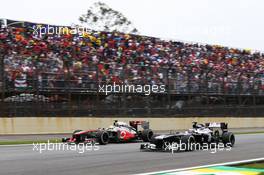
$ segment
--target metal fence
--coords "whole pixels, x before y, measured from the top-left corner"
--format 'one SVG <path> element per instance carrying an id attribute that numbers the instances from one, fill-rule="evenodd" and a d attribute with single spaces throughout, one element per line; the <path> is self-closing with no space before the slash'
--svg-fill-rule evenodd
<path id="1" fill-rule="evenodd" d="M 183 73 L 174 69 L 164 68 L 157 69 L 153 73 L 153 69 L 139 67 L 143 70 L 137 74 L 133 73 L 130 69 L 109 70 L 109 74 L 105 74 L 96 68 L 85 72 L 72 73 L 72 72 L 57 73 L 39 72 L 32 75 L 21 76 L 13 79 L 5 71 L 2 80 L 0 111 L 0 117 L 30 116 L 101 116 L 194 116 L 264 116 L 264 102 L 263 98 L 264 94 L 262 82 L 262 75 L 258 75 L 250 74 L 249 79 L 242 79 L 241 75 L 232 79 L 227 79 L 222 75 L 212 78 L 205 74 L 198 77 L 194 73 L 186 71 Z M 131 92 L 123 91 L 107 93 L 100 91 L 100 86 L 113 84 L 114 81 L 119 85 L 132 85 L 136 86 L 155 85 L 159 86 L 164 85 L 165 91 L 147 94 L 143 92 Z"/>
<path id="2" fill-rule="evenodd" d="M 127 68 L 119 69 L 110 69 L 107 75 L 95 67 L 93 70 L 82 72 L 76 72 L 54 73 L 48 72 L 36 73 L 29 75 L 25 73 L 22 73 L 14 78 L 10 72 L 0 76 L 1 84 L 2 85 L 1 92 L 2 96 L 8 93 L 27 91 L 38 92 L 66 92 L 87 93 L 89 92 L 98 93 L 101 85 L 113 85 L 114 83 L 118 85 L 132 85 L 136 86 L 139 85 L 143 86 L 148 85 L 154 86 L 152 85 L 164 86 L 163 94 L 203 94 L 212 95 L 216 94 L 221 95 L 264 95 L 264 74 L 247 73 L 232 77 L 227 77 L 226 75 L 222 74 L 213 77 L 209 76 L 205 73 L 201 74 L 185 71 L 180 71 L 175 69 L 163 68 L 156 69 L 154 73 L 153 70 L 143 67 L 138 68 L 145 70 L 136 74 L 132 73 L 131 69 Z"/>
<path id="3" fill-rule="evenodd" d="M 207 117 L 205 116 L 233 117 L 237 116 L 244 117 L 264 117 L 263 102 L 264 100 L 256 97 L 256 101 L 260 101 L 255 105 L 247 96 L 242 98 L 243 103 L 239 104 L 237 97 L 229 97 L 225 99 L 221 97 L 213 97 L 216 99 L 208 99 L 208 97 L 198 96 L 193 97 L 173 96 L 168 97 L 164 96 L 144 96 L 136 94 L 128 94 L 124 95 L 120 94 L 105 96 L 73 94 L 69 97 L 57 95 L 50 95 L 50 100 L 42 101 L 24 100 L 28 97 L 21 97 L 20 101 L 15 100 L 11 102 L 1 102 L 0 111 L 1 117 L 45 117 L 49 116 L 54 117 L 77 116 L 81 117 L 94 116 L 99 116 L 104 117 L 108 116 L 125 117 L 129 116 L 134 117 L 144 116 L 147 117 L 167 117 L 171 116 L 188 117 Z"/>

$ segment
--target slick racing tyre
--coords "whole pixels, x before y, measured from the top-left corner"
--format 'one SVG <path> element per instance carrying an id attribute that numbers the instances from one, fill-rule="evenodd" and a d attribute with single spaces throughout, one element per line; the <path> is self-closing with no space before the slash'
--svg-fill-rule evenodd
<path id="1" fill-rule="evenodd" d="M 214 142 L 218 144 L 220 139 L 220 134 L 218 130 L 216 130 L 213 135 L 213 138 Z"/>
<path id="2" fill-rule="evenodd" d="M 185 150 L 186 151 L 193 151 L 194 149 L 195 140 L 194 136 L 190 135 L 184 135 L 181 139 L 181 143 L 184 144 Z"/>
<path id="3" fill-rule="evenodd" d="M 233 133 L 231 132 L 224 132 L 222 136 L 222 141 L 225 146 L 229 146 L 228 145 L 232 147 L 234 146 L 235 142 L 235 137 Z"/>
<path id="4" fill-rule="evenodd" d="M 153 131 L 150 129 L 146 129 L 142 131 L 142 140 L 145 142 L 150 142 L 153 135 Z"/>
<path id="5" fill-rule="evenodd" d="M 99 131 L 96 136 L 97 138 L 97 140 L 100 145 L 104 145 L 108 144 L 109 140 L 109 134 L 105 131 Z"/>
<path id="6" fill-rule="evenodd" d="M 74 138 L 77 140 L 74 142 L 79 143 L 84 141 L 84 139 L 82 135 L 74 135 L 77 133 L 83 131 L 81 130 L 75 130 L 73 133 L 73 138 Z"/>

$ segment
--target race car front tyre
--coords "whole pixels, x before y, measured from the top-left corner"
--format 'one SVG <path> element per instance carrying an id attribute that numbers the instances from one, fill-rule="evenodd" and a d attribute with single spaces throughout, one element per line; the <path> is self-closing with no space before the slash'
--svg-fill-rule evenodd
<path id="1" fill-rule="evenodd" d="M 222 141 L 225 146 L 229 146 L 228 145 L 232 147 L 234 146 L 235 142 L 235 137 L 233 133 L 231 132 L 224 132 L 222 136 Z"/>
<path id="2" fill-rule="evenodd" d="M 109 134 L 105 131 L 99 131 L 96 136 L 97 136 L 97 140 L 100 145 L 104 145 L 108 144 L 109 140 Z"/>
<path id="3" fill-rule="evenodd" d="M 190 135 L 184 135 L 181 139 L 181 143 L 185 145 L 182 145 L 185 147 L 185 151 L 193 151 L 194 149 L 195 144 L 193 143 L 195 143 L 195 139 L 194 136 Z"/>
<path id="4" fill-rule="evenodd" d="M 84 141 L 84 139 L 82 135 L 76 135 L 76 133 L 83 131 L 81 130 L 75 130 L 72 135 L 73 138 L 75 138 L 75 143 L 79 143 Z"/>
<path id="5" fill-rule="evenodd" d="M 145 142 L 150 142 L 153 135 L 153 131 L 150 129 L 146 129 L 142 131 L 142 140 Z"/>

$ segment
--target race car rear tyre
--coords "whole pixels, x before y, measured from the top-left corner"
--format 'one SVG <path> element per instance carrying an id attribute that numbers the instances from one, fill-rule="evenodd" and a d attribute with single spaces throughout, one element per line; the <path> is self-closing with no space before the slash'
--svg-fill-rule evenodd
<path id="1" fill-rule="evenodd" d="M 190 135 L 184 135 L 181 139 L 181 143 L 184 144 L 180 147 L 182 147 L 181 149 L 185 148 L 185 151 L 192 151 L 194 150 L 194 146 L 195 140 L 194 136 Z"/>
<path id="2" fill-rule="evenodd" d="M 105 131 L 99 131 L 96 136 L 97 136 L 97 140 L 100 145 L 104 145 L 108 144 L 109 140 L 109 134 Z"/>
<path id="3" fill-rule="evenodd" d="M 222 141 L 225 146 L 229 146 L 228 145 L 232 147 L 234 146 L 235 142 L 235 137 L 233 133 L 231 132 L 224 132 L 222 136 Z"/>
<path id="4" fill-rule="evenodd" d="M 214 142 L 218 144 L 220 140 L 220 134 L 218 130 L 216 130 L 213 135 L 213 138 Z"/>
<path id="5" fill-rule="evenodd" d="M 150 129 L 146 129 L 142 131 L 142 140 L 145 142 L 150 142 L 153 135 L 153 131 Z"/>

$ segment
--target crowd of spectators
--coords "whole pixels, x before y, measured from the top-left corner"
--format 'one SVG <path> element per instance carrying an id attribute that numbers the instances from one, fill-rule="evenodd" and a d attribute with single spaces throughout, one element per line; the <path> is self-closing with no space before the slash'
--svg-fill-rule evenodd
<path id="1" fill-rule="evenodd" d="M 4 58 L 5 74 L 9 87 L 33 87 L 37 84 L 38 88 L 70 88 L 74 89 L 83 88 L 96 88 L 97 83 L 102 84 L 112 83 L 135 84 L 165 84 L 173 91 L 177 93 L 207 91 L 219 93 L 226 92 L 238 92 L 248 94 L 254 92 L 261 93 L 264 89 L 264 54 L 259 52 L 254 52 L 247 50 L 224 47 L 216 45 L 211 45 L 164 40 L 157 38 L 138 35 L 92 31 L 75 34 L 51 34 L 39 35 L 35 34 L 32 28 L 22 27 L 6 27 L 0 29 L 0 50 Z"/>

